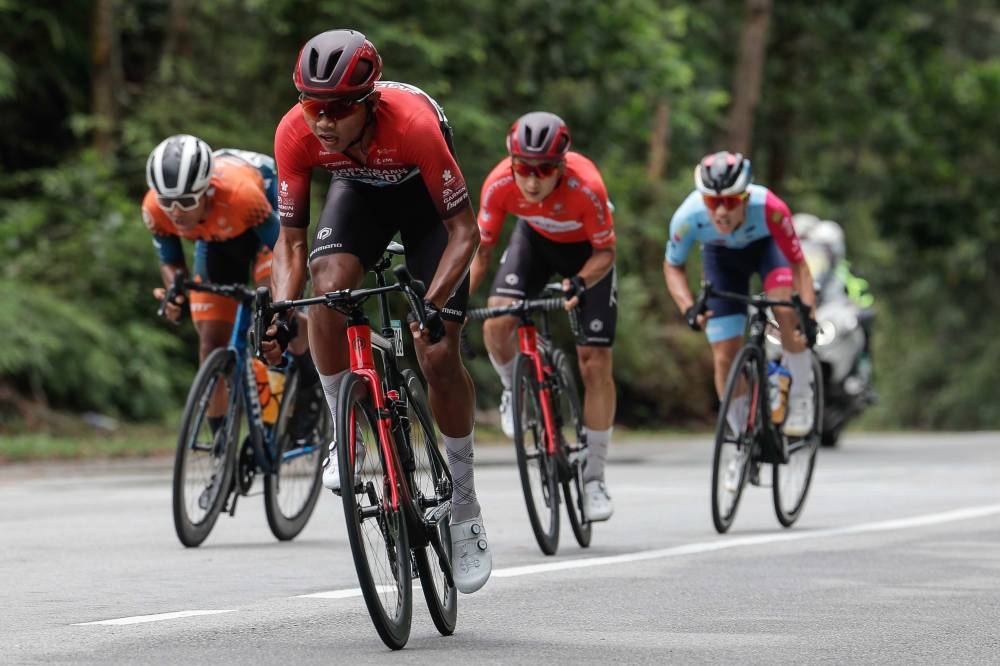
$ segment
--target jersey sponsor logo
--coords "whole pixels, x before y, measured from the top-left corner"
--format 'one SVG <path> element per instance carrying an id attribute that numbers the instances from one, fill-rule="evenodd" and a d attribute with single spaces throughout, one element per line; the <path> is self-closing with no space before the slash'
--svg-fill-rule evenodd
<path id="1" fill-rule="evenodd" d="M 286 194 L 288 190 L 288 185 L 287 181 L 283 180 L 282 180 L 280 185 L 281 193 Z"/>
<path id="2" fill-rule="evenodd" d="M 332 228 L 328 227 L 323 227 L 317 235 L 317 240 L 324 240 L 332 234 Z"/>
<path id="3" fill-rule="evenodd" d="M 442 178 L 445 183 L 450 182 L 453 178 L 453 172 L 449 169 L 445 169 L 442 174 Z"/>
<path id="4" fill-rule="evenodd" d="M 673 242 L 680 243 L 690 230 L 690 224 L 686 221 L 680 224 L 673 237 Z"/>
<path id="5" fill-rule="evenodd" d="M 332 173 L 333 177 L 348 180 L 354 180 L 375 185 L 392 185 L 402 183 L 420 172 L 416 167 L 394 167 L 374 169 L 365 167 L 327 164 L 325 167 Z"/>
<path id="6" fill-rule="evenodd" d="M 562 221 L 542 216 L 532 216 L 527 215 L 519 217 L 535 228 L 552 233 L 566 233 L 578 230 L 583 227 L 582 222 L 575 220 L 566 220 Z"/>
<path id="7" fill-rule="evenodd" d="M 464 313 L 461 311 L 453 308 L 449 308 L 445 307 L 440 309 L 442 313 L 449 314 L 455 316 L 463 316 Z"/>

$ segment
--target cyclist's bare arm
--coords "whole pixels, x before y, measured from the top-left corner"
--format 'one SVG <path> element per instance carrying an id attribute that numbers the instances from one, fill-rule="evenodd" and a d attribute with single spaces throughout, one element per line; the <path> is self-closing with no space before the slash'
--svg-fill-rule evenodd
<path id="1" fill-rule="evenodd" d="M 470 294 L 475 293 L 484 278 L 493 254 L 494 246 L 481 243 L 475 255 L 470 271 Z"/>
<path id="2" fill-rule="evenodd" d="M 426 300 L 442 308 L 461 283 L 469 269 L 480 242 L 480 233 L 471 205 L 464 207 L 459 213 L 442 221 L 448 233 L 448 242 L 443 252 L 433 279 L 427 289 Z"/>
<path id="3" fill-rule="evenodd" d="M 806 261 L 791 264 L 791 268 L 793 281 L 793 288 L 800 296 L 803 302 L 811 306 L 812 317 L 815 317 L 816 297 L 813 279 L 811 272 Z"/>
<path id="4" fill-rule="evenodd" d="M 282 226 L 273 251 L 273 259 L 271 279 L 272 292 L 274 300 L 286 300 L 298 298 L 301 294 L 307 279 L 307 262 L 308 252 L 307 237 L 308 227 L 302 227 Z"/>
<path id="5" fill-rule="evenodd" d="M 665 280 L 668 291 L 682 313 L 683 313 L 694 304 L 694 297 L 689 286 L 684 265 L 676 266 L 664 261 L 663 268 Z"/>
<path id="6" fill-rule="evenodd" d="M 588 287 L 596 284 L 606 276 L 610 272 L 614 265 L 616 254 L 614 246 L 607 248 L 595 248 L 592 254 L 577 273 Z"/>

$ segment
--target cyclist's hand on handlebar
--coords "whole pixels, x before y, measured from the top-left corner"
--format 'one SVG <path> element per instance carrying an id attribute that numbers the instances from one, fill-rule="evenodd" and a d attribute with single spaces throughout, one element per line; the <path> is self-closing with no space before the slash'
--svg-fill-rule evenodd
<path id="1" fill-rule="evenodd" d="M 283 362 L 283 354 L 289 343 L 296 333 L 296 318 L 286 319 L 280 315 L 275 315 L 270 326 L 265 331 L 263 338 L 260 343 L 260 351 L 270 366 L 280 366 Z"/>
<path id="2" fill-rule="evenodd" d="M 701 313 L 695 311 L 697 306 L 698 305 L 693 305 L 688 307 L 684 314 L 685 320 L 690 328 L 695 331 L 702 331 L 707 324 L 707 320 L 714 315 L 714 311 L 709 310 Z"/>
<path id="3" fill-rule="evenodd" d="M 424 312 L 426 340 L 428 344 L 434 344 L 440 341 L 445 335 L 444 321 L 442 320 L 440 309 L 433 303 L 429 301 L 424 301 Z M 410 327 L 414 339 L 420 339 L 424 334 L 421 332 L 419 323 L 411 312 L 407 317 Z"/>
<path id="4" fill-rule="evenodd" d="M 562 280 L 562 286 L 565 298 L 564 306 L 565 310 L 570 311 L 582 304 L 583 295 L 586 289 L 584 281 L 578 274 L 570 278 Z"/>
<path id="5" fill-rule="evenodd" d="M 818 324 L 814 317 L 810 316 L 803 319 L 803 332 L 807 342 L 807 346 L 811 348 L 815 346 L 818 333 Z"/>
<path id="6" fill-rule="evenodd" d="M 163 316 L 171 321 L 175 323 L 179 322 L 183 314 L 183 306 L 185 299 L 184 294 L 179 294 L 164 303 L 164 309 Z M 167 290 L 162 287 L 156 287 L 152 292 L 157 301 L 163 302 L 167 295 Z"/>

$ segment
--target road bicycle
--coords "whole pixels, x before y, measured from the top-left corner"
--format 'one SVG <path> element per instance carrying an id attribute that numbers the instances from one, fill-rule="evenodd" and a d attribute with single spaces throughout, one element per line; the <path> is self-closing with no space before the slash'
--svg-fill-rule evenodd
<path id="1" fill-rule="evenodd" d="M 174 467 L 172 500 L 174 524 L 178 539 L 187 547 L 197 547 L 207 538 L 222 511 L 234 516 L 238 497 L 249 495 L 257 474 L 264 474 L 263 493 L 268 526 L 278 540 L 292 540 L 307 524 L 319 496 L 323 462 L 331 428 L 328 410 L 319 408 L 313 427 L 297 434 L 294 421 L 308 416 L 295 413 L 300 391 L 311 390 L 300 385 L 300 368 L 292 358 L 284 370 L 284 390 L 276 421 L 270 425 L 264 424 L 249 335 L 260 323 L 253 320 L 255 292 L 243 285 L 216 285 L 187 280 L 179 273 L 160 306 L 161 315 L 167 303 L 186 291 L 207 292 L 236 299 L 239 304 L 229 344 L 210 353 L 200 367 L 188 393 L 179 433 Z M 214 418 L 209 416 L 212 405 L 221 401 L 226 405 L 224 415 Z M 241 439 L 241 427 L 245 416 L 248 433 Z"/>
<path id="2" fill-rule="evenodd" d="M 811 352 L 812 362 L 811 384 L 814 397 L 814 424 L 812 432 L 803 437 L 788 437 L 772 419 L 769 395 L 768 360 L 765 345 L 769 328 L 778 326 L 768 315 L 768 308 L 789 307 L 796 310 L 804 329 L 811 310 L 795 293 L 789 302 L 716 290 L 711 283 L 704 283 L 695 305 L 695 314 L 704 313 L 710 297 L 731 299 L 747 304 L 750 310 L 748 339 L 733 361 L 722 398 L 715 434 L 711 497 L 713 523 L 718 533 L 724 533 L 731 527 L 746 483 L 761 485 L 760 470 L 762 464 L 770 464 L 772 469 L 771 485 L 774 509 L 778 520 L 784 527 L 791 527 L 800 516 L 810 487 L 821 436 L 819 431 L 822 423 L 823 397 L 822 371 L 815 353 Z M 747 395 L 745 413 L 740 415 L 741 431 L 735 434 L 728 422 L 727 415 L 735 399 Z M 808 341 L 810 351 L 815 340 Z"/>
<path id="3" fill-rule="evenodd" d="M 403 255 L 404 247 L 391 242 L 381 260 L 374 266 L 375 288 L 333 291 L 314 298 L 273 302 L 266 309 L 268 316 L 302 305 L 323 305 L 346 315 L 350 365 L 339 385 L 335 438 L 341 481 L 341 495 L 355 567 L 369 614 L 383 642 L 392 649 L 402 649 L 409 637 L 412 613 L 413 577 L 419 579 L 434 625 L 443 636 L 453 634 L 457 618 L 457 592 L 452 574 L 450 522 L 453 480 L 439 443 L 422 382 L 412 369 L 398 369 L 397 357 L 403 356 L 402 325 L 389 317 L 388 293 L 402 292 L 422 330 L 426 324 L 423 304 L 424 284 L 412 278 L 403 264 L 393 268 L 398 283 L 387 284 L 384 274 L 391 265 L 392 255 Z M 377 297 L 381 322 L 380 332 L 374 331 L 361 306 L 371 297 Z"/>
<path id="4" fill-rule="evenodd" d="M 560 486 L 565 500 L 566 510 L 573 533 L 580 546 L 589 547 L 592 534 L 592 524 L 585 515 L 583 499 L 584 495 L 583 467 L 586 457 L 586 445 L 579 392 L 569 357 L 561 350 L 553 346 L 550 339 L 547 312 L 564 309 L 564 298 L 561 284 L 547 285 L 544 294 L 559 294 L 548 298 L 521 300 L 506 306 L 473 309 L 468 313 L 471 321 L 503 316 L 519 316 L 518 333 L 519 350 L 515 359 L 511 390 L 515 447 L 522 488 L 530 524 L 542 553 L 552 555 L 557 551 L 560 527 Z M 539 327 L 534 322 L 534 314 L 541 314 Z M 577 335 L 575 318 L 571 317 Z"/>

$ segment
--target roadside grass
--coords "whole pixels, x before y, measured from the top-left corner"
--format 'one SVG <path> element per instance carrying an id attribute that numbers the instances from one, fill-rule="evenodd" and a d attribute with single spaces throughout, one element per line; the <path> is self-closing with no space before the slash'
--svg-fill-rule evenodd
<path id="1" fill-rule="evenodd" d="M 159 456 L 172 454 L 176 443 L 176 431 L 160 424 L 124 425 L 110 433 L 91 428 L 78 435 L 40 433 L 0 434 L 0 463 L 91 458 L 130 458 Z"/>

